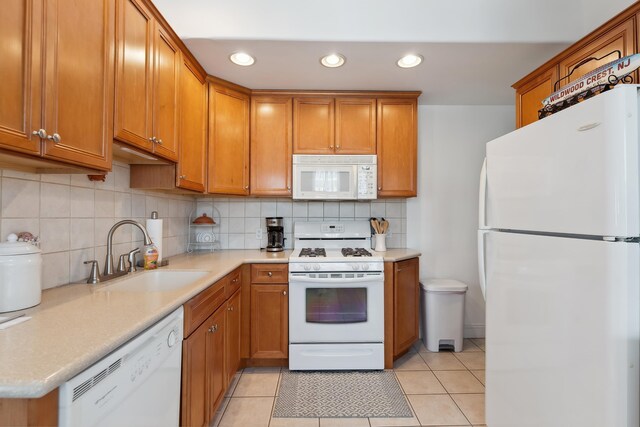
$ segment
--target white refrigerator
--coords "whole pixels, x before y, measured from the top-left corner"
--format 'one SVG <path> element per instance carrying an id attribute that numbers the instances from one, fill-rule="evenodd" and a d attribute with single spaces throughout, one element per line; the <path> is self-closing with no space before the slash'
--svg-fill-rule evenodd
<path id="1" fill-rule="evenodd" d="M 625 84 L 488 143 L 481 180 L 478 242 L 480 275 L 486 302 L 486 422 L 489 427 L 637 427 L 639 423 L 640 251 L 639 86 Z"/>

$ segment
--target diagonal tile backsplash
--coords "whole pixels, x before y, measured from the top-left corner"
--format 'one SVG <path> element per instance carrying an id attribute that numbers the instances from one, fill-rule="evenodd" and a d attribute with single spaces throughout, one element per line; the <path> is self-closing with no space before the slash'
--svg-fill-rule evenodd
<path id="1" fill-rule="evenodd" d="M 292 246 L 293 223 L 296 221 L 347 220 L 362 219 L 367 220 L 371 217 L 385 217 L 390 223 L 387 248 L 402 248 L 406 246 L 406 200 L 379 200 L 368 202 L 351 202 L 293 201 L 289 199 L 248 199 L 213 197 L 214 198 L 199 198 L 197 202 L 197 215 L 207 214 L 214 217 L 218 225 L 213 231 L 221 249 L 255 249 L 266 246 L 266 234 L 265 217 L 280 216 L 284 218 L 285 244 L 288 249 Z M 262 234 L 262 238 L 258 240 L 257 235 Z"/>

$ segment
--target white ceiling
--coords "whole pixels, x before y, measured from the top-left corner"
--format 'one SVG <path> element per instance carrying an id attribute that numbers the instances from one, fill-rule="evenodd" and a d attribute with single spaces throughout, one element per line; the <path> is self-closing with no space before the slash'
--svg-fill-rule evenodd
<path id="1" fill-rule="evenodd" d="M 462 0 L 455 2 L 427 0 L 236 0 L 153 0 L 157 7 L 209 73 L 254 89 L 340 89 L 369 90 L 422 90 L 421 104 L 513 104 L 514 93 L 510 85 L 557 53 L 631 4 L 632 0 L 610 0 L 606 2 L 590 0 Z M 348 58 L 346 65 L 336 70 L 320 66 L 319 57 L 332 52 L 340 52 Z M 425 63 L 414 69 L 400 69 L 394 62 L 408 52 L 424 55 Z M 234 65 L 227 58 L 234 51 L 245 51 L 256 57 L 256 64 L 245 68 Z"/>

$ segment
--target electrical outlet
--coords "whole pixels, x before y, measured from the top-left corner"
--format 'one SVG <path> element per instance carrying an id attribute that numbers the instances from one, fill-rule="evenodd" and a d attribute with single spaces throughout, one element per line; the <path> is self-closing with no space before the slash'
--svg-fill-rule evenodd
<path id="1" fill-rule="evenodd" d="M 257 228 L 259 229 L 256 229 L 256 239 L 258 240 L 262 240 L 263 234 L 263 232 L 261 228 Z"/>

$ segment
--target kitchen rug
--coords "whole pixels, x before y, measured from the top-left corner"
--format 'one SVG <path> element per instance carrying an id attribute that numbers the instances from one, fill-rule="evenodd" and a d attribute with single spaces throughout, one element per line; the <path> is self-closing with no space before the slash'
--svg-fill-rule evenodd
<path id="1" fill-rule="evenodd" d="M 282 372 L 279 390 L 276 399 L 273 417 L 285 418 L 368 417 L 383 417 L 387 418 L 412 417 L 412 412 L 393 371 L 287 371 Z"/>

